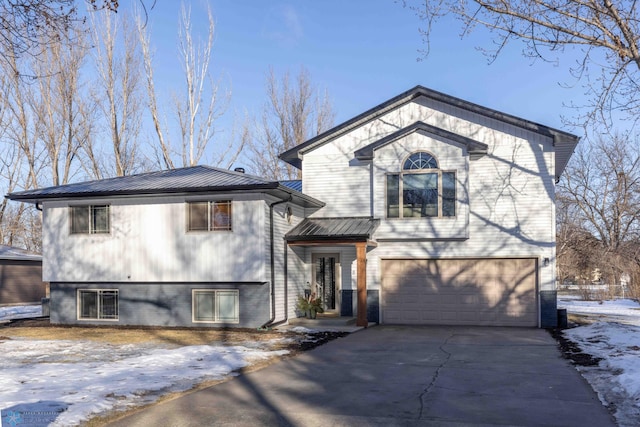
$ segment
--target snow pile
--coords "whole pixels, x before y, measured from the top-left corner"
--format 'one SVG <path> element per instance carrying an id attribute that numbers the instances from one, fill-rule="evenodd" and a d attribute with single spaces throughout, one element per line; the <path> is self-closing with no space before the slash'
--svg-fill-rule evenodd
<path id="1" fill-rule="evenodd" d="M 602 301 L 602 303 L 562 299 L 558 305 L 567 308 L 569 313 L 582 314 L 597 321 L 593 324 L 582 326 L 564 331 L 565 337 L 578 344 L 583 351 L 602 360 L 597 367 L 577 367 L 598 394 L 601 401 L 613 411 L 619 426 L 636 426 L 640 417 L 640 304 L 631 300 Z"/>
<path id="2" fill-rule="evenodd" d="M 189 346 L 174 349 L 160 348 L 149 345 L 127 345 L 121 346 L 95 342 L 54 340 L 7 339 L 0 341 L 0 352 L 4 355 L 0 361 L 0 409 L 4 410 L 3 417 L 15 412 L 10 409 L 27 407 L 30 412 L 47 411 L 54 404 L 68 408 L 61 412 L 52 425 L 61 426 L 77 425 L 92 416 L 112 410 L 153 402 L 163 394 L 186 390 L 204 381 L 221 379 L 258 360 L 288 353 L 285 351 L 271 351 L 242 345 L 228 346 L 211 346 L 207 345 Z"/>
<path id="3" fill-rule="evenodd" d="M 12 306 L 0 307 L 0 321 L 6 320 L 23 318 L 38 317 L 42 316 L 42 305 L 28 305 L 26 306 Z"/>

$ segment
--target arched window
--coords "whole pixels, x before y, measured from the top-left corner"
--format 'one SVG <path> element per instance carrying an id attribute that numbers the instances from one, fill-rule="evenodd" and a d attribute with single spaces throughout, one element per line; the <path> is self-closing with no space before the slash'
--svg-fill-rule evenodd
<path id="1" fill-rule="evenodd" d="M 424 152 L 418 152 L 410 155 L 404 163 L 403 170 L 427 169 L 437 169 L 438 165 L 437 161 L 431 154 Z"/>
<path id="2" fill-rule="evenodd" d="M 403 163 L 403 170 L 399 173 L 387 174 L 387 198 L 386 202 L 388 218 L 437 217 L 454 217 L 456 213 L 456 175 L 454 171 L 444 171 L 439 169 L 437 159 L 431 153 L 420 151 L 411 154 Z"/>

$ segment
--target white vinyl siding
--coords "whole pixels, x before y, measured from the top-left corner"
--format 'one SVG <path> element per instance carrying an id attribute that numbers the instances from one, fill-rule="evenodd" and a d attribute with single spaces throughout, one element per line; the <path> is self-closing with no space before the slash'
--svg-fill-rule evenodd
<path id="1" fill-rule="evenodd" d="M 192 290 L 192 310 L 194 323 L 239 323 L 239 290 Z"/>
<path id="2" fill-rule="evenodd" d="M 327 202 L 327 206 L 313 215 L 325 217 L 371 215 L 382 220 L 374 236 L 379 246 L 367 253 L 367 289 L 380 289 L 379 257 L 521 257 L 548 258 L 552 261 L 546 268 L 539 262 L 539 290 L 555 290 L 555 213 L 554 150 L 552 138 L 426 98 L 418 99 L 367 123 L 303 155 L 304 173 L 303 187 L 305 193 Z M 456 216 L 444 218 L 422 218 L 416 221 L 404 221 L 386 216 L 385 183 L 387 174 L 399 172 L 403 160 L 414 150 L 424 150 L 434 153 L 441 169 L 456 172 Z M 353 152 L 419 120 L 489 145 L 488 153 L 480 158 L 470 158 L 465 147 L 420 131 L 413 133 L 376 150 L 373 161 L 357 161 Z"/>
<path id="3" fill-rule="evenodd" d="M 267 219 L 264 215 L 265 201 L 257 196 L 233 196 L 233 232 L 186 233 L 186 210 L 184 197 L 146 197 L 103 200 L 110 204 L 111 222 L 111 233 L 107 235 L 69 235 L 65 226 L 68 216 L 68 204 L 64 202 L 45 202 L 43 222 L 43 276 L 46 281 L 53 282 L 146 282 L 266 282 L 264 232 Z"/>

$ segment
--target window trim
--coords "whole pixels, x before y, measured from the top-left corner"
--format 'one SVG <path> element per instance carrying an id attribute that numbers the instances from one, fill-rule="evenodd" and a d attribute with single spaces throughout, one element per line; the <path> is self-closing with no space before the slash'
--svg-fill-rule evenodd
<path id="1" fill-rule="evenodd" d="M 410 153 L 401 161 L 401 169 L 397 172 L 386 172 L 384 178 L 385 199 L 384 210 L 386 219 L 391 220 L 406 220 L 432 218 L 435 219 L 455 219 L 458 215 L 458 209 L 457 196 L 458 192 L 457 177 L 458 175 L 457 170 L 441 169 L 439 160 L 433 153 L 423 150 Z M 403 195 L 404 189 L 404 181 L 403 177 L 406 175 L 420 175 L 423 174 L 437 174 L 438 187 L 437 189 L 438 203 L 437 210 L 438 208 L 437 216 L 416 216 L 404 217 L 404 211 Z M 444 198 L 443 185 L 443 174 L 453 174 L 455 187 L 454 212 L 453 216 L 443 216 L 443 202 Z M 431 156 L 438 166 L 438 168 L 412 169 L 403 169 L 410 157 L 418 153 L 422 153 Z M 398 179 L 398 216 L 389 216 L 389 193 L 388 184 L 389 176 L 396 176 Z"/>
<path id="2" fill-rule="evenodd" d="M 192 289 L 192 323 L 215 324 L 240 324 L 239 293 L 239 289 L 214 289 L 198 288 L 196 289 Z M 214 320 L 198 320 L 196 317 L 196 300 L 195 296 L 199 293 L 214 293 L 214 302 L 216 306 L 214 308 Z M 232 321 L 224 320 L 220 320 L 219 315 L 219 311 L 217 306 L 218 302 L 217 293 L 230 292 L 235 295 L 235 308 L 236 318 Z"/>
<path id="3" fill-rule="evenodd" d="M 104 204 L 71 205 L 68 206 L 69 210 L 69 235 L 111 235 L 111 204 Z M 79 209 L 83 208 L 87 209 L 88 219 L 87 218 L 88 226 L 88 231 L 74 231 L 74 209 Z M 96 229 L 95 220 L 95 215 L 97 211 L 97 208 L 106 208 L 107 213 L 106 218 L 107 223 L 105 231 Z"/>
<path id="4" fill-rule="evenodd" d="M 190 200 L 186 201 L 186 231 L 189 233 L 216 232 L 233 232 L 233 200 L 229 199 L 223 200 Z M 191 204 L 203 204 L 207 202 L 207 229 L 191 229 Z M 228 226 L 224 227 L 216 226 L 214 221 L 212 221 L 212 210 L 215 211 L 217 205 L 224 205 L 228 206 Z"/>
<path id="5" fill-rule="evenodd" d="M 76 289 L 77 313 L 77 320 L 82 321 L 94 321 L 119 322 L 119 313 L 120 309 L 119 298 L 119 289 L 101 288 L 83 288 L 81 289 Z M 115 293 L 116 299 L 116 311 L 115 318 L 104 317 L 100 317 L 101 313 L 100 299 L 99 296 L 106 292 L 111 292 Z M 97 317 L 82 317 L 82 304 L 81 293 L 83 292 L 93 292 L 98 296 L 97 301 Z"/>

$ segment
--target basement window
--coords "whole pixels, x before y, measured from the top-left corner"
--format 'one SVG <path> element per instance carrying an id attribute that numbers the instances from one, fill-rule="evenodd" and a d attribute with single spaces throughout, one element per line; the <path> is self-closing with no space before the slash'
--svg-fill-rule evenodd
<path id="1" fill-rule="evenodd" d="M 194 323 L 239 323 L 239 290 L 192 290 L 192 311 Z"/>
<path id="2" fill-rule="evenodd" d="M 84 290 L 78 290 L 78 318 L 81 320 L 119 320 L 119 311 L 118 290 Z"/>

